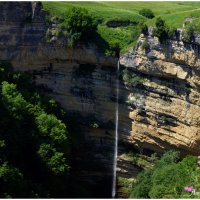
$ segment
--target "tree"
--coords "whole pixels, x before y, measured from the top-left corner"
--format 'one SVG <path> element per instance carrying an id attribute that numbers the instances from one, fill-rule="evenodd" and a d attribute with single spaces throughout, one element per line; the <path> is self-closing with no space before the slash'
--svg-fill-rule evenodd
<path id="1" fill-rule="evenodd" d="M 150 49 L 150 45 L 147 40 L 146 38 L 145 40 L 142 45 L 143 46 L 141 46 L 144 51 L 145 49 L 145 52 L 148 52 Z"/>
<path id="2" fill-rule="evenodd" d="M 25 73 L 19 72 L 13 72 L 10 63 L 0 62 L 0 105 L 1 109 L 0 120 L 0 151 L 1 155 L 0 160 L 0 198 L 34 198 L 67 197 L 67 192 L 69 172 L 69 135 L 67 129 L 63 110 L 59 104 L 53 100 L 43 95 L 35 86 L 30 76 Z"/>
<path id="3" fill-rule="evenodd" d="M 181 160 L 180 160 L 178 152 L 172 151 L 168 151 L 170 152 L 165 153 L 161 159 L 155 162 L 155 164 L 152 168 L 142 172 L 137 176 L 135 184 L 133 184 L 133 189 L 131 194 L 131 198 L 183 198 L 185 194 L 184 189 L 185 186 L 192 186 L 195 188 L 199 184 L 198 181 L 199 173 L 197 169 L 197 159 L 193 156 L 188 156 Z"/>
<path id="4" fill-rule="evenodd" d="M 97 27 L 97 22 L 88 12 L 85 8 L 80 8 L 72 7 L 74 8 L 70 8 L 68 12 L 66 14 L 66 25 L 65 27 L 69 37 L 70 41 L 72 45 L 76 44 L 79 41 L 85 41 L 90 40 L 96 31 Z"/>
<path id="5" fill-rule="evenodd" d="M 15 197 L 15 198 L 19 197 L 23 195 L 23 184 L 24 186 L 23 180 L 23 176 L 17 168 L 11 166 L 6 162 L 5 162 L 0 165 L 0 197 L 3 198 L 8 198 Z"/>
<path id="6" fill-rule="evenodd" d="M 140 9 L 139 14 L 147 18 L 151 19 L 155 17 L 155 16 L 152 10 L 150 9 L 145 8 L 141 10 Z"/>
<path id="7" fill-rule="evenodd" d="M 141 29 L 141 33 L 145 35 L 148 35 L 148 28 L 146 24 L 142 24 Z"/>
<path id="8" fill-rule="evenodd" d="M 49 115 L 43 112 L 37 117 L 36 118 L 36 123 L 39 130 L 41 134 L 41 135 L 45 136 L 49 136 L 53 141 L 59 143 L 57 144 L 61 144 L 66 143 L 67 139 L 67 136 L 68 132 L 67 132 L 65 124 L 63 123 L 59 120 L 53 115 Z"/>
<path id="9" fill-rule="evenodd" d="M 183 40 L 183 41 L 190 42 L 194 42 L 195 40 L 195 30 L 198 28 L 193 24 L 189 25 L 188 25 L 185 30 L 184 30 L 182 34 Z"/>
<path id="10" fill-rule="evenodd" d="M 17 91 L 16 86 L 15 84 L 9 84 L 9 83 L 5 81 L 3 82 L 2 83 L 2 95 L 4 104 L 5 104 L 9 111 L 17 119 L 21 119 L 23 117 L 23 113 L 27 111 L 25 111 L 26 109 L 27 103 L 24 99 L 22 95 Z"/>
<path id="11" fill-rule="evenodd" d="M 140 173 L 137 177 L 137 179 L 135 183 L 133 184 L 133 188 L 134 188 L 132 192 L 130 197 L 133 198 L 149 198 L 149 192 L 152 186 L 152 182 L 151 178 L 153 171 L 151 170 L 147 171 L 145 171 Z"/>
<path id="12" fill-rule="evenodd" d="M 62 174 L 68 171 L 69 167 L 66 162 L 66 158 L 65 158 L 63 153 L 61 152 L 57 152 L 56 148 L 54 147 L 50 144 L 42 143 L 44 144 L 41 144 L 39 149 L 37 153 L 39 153 L 38 154 L 42 160 L 47 166 L 49 170 L 53 172 L 55 174 Z"/>
<path id="13" fill-rule="evenodd" d="M 168 36 L 167 31 L 166 32 L 167 27 L 164 20 L 162 18 L 158 17 L 156 20 L 156 24 L 155 22 L 156 28 L 153 29 L 153 35 L 159 38 L 159 40 L 161 43 L 165 40 L 166 40 Z"/>

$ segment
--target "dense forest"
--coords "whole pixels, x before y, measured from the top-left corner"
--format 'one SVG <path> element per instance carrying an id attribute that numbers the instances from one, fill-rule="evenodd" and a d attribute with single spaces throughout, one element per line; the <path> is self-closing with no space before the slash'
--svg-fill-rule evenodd
<path id="1" fill-rule="evenodd" d="M 66 197 L 68 176 L 70 168 L 69 156 L 70 150 L 70 139 L 65 119 L 65 113 L 58 103 L 51 99 L 45 96 L 35 87 L 34 82 L 30 75 L 22 72 L 14 72 L 11 65 L 7 62 L 1 61 L 0 65 L 1 97 L 0 105 L 1 109 L 0 122 L 0 150 L 1 154 L 0 165 L 0 198 L 14 198 L 32 197 L 30 198 Z"/>

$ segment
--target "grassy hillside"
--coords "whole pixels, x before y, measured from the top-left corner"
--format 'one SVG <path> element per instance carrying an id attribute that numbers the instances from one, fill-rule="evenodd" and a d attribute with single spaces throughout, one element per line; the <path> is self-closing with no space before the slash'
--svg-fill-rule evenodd
<path id="1" fill-rule="evenodd" d="M 45 10 L 52 14 L 50 15 L 57 16 L 63 16 L 68 9 L 72 7 L 80 7 L 85 8 L 96 18 L 101 19 L 101 23 L 98 27 L 98 33 L 105 41 L 109 45 L 113 43 L 118 43 L 123 53 L 127 49 L 135 44 L 140 32 L 140 27 L 143 22 L 149 25 L 154 25 L 156 19 L 159 15 L 164 19 L 169 26 L 177 27 L 182 27 L 182 24 L 186 17 L 192 16 L 197 17 L 197 22 L 200 15 L 200 2 L 130 2 L 122 1 L 120 2 L 43 2 L 44 11 Z M 108 28 L 105 23 L 112 20 L 123 21 L 129 21 L 136 22 L 137 25 L 126 27 Z M 140 15 L 139 16 L 139 11 L 144 8 L 148 8 L 152 10 L 155 15 L 155 19 L 148 19 Z M 105 52 L 106 48 L 101 42 L 97 40 L 96 42 Z"/>

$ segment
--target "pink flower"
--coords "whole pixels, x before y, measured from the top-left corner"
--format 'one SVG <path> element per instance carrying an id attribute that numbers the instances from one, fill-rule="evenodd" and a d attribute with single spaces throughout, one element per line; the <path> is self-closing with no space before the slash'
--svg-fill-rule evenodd
<path id="1" fill-rule="evenodd" d="M 194 191 L 193 190 L 193 187 L 191 186 L 188 186 L 184 187 L 184 190 L 190 192 Z"/>

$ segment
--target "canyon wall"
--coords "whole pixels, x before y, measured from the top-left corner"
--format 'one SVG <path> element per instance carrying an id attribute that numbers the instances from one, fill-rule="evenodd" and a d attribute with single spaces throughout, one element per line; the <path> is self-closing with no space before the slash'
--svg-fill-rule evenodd
<path id="1" fill-rule="evenodd" d="M 200 121 L 199 86 L 199 65 L 200 60 L 199 56 L 200 45 L 196 43 L 188 43 L 176 40 L 168 40 L 160 44 L 157 38 L 155 38 L 151 35 L 147 36 L 141 35 L 138 42 L 138 45 L 134 51 L 121 58 L 121 64 L 129 68 L 139 76 L 143 78 L 143 84 L 131 88 L 129 99 L 136 99 L 132 104 L 132 108 L 129 114 L 130 118 L 133 120 L 130 140 L 133 144 L 139 147 L 151 149 L 156 151 L 160 151 L 168 149 L 178 149 L 184 154 L 193 154 L 198 155 L 200 148 L 200 130 L 199 125 Z M 146 41 L 149 45 L 149 49 L 143 49 L 143 45 Z M 140 105 L 136 104 L 139 99 Z"/>
<path id="2" fill-rule="evenodd" d="M 9 2 L 7 3 L 0 3 L 0 7 L 1 11 L 0 16 L 0 60 L 7 60 L 11 62 L 15 70 L 25 71 L 33 75 L 36 85 L 45 92 L 49 96 L 60 102 L 67 113 L 69 120 L 68 124 L 74 131 L 70 132 L 74 141 L 72 168 L 72 176 L 73 182 L 77 181 L 77 186 L 72 193 L 73 197 L 107 197 L 111 196 L 111 191 L 114 145 L 115 99 L 116 89 L 115 87 L 116 79 L 117 58 L 110 57 L 106 57 L 98 52 L 94 44 L 88 45 L 80 44 L 73 48 L 67 47 L 67 38 L 63 37 L 57 38 L 53 36 L 51 41 L 47 41 L 46 36 L 49 29 L 57 25 L 52 22 L 49 26 L 45 22 L 45 12 L 42 11 L 40 3 L 22 2 Z"/>
<path id="3" fill-rule="evenodd" d="M 57 38 L 53 37 L 48 42 L 46 38 L 46 32 L 56 26 L 53 21 L 49 26 L 45 22 L 45 13 L 41 9 L 40 3 L 20 2 L 0 3 L 1 12 L 0 17 L 0 60 L 10 60 L 16 70 L 21 70 L 31 73 L 35 80 L 36 85 L 42 89 L 46 94 L 60 102 L 69 116 L 69 125 L 80 127 L 72 134 L 78 144 L 74 151 L 74 168 L 73 175 L 79 184 L 85 187 L 82 197 L 109 197 L 111 193 L 112 170 L 114 150 L 114 141 L 117 65 L 118 59 L 113 57 L 107 57 L 97 51 L 97 47 L 93 44 L 80 44 L 73 48 L 67 47 L 67 38 L 63 37 Z M 154 152 L 163 152 L 169 149 L 178 149 L 184 154 L 198 154 L 200 141 L 199 130 L 199 107 L 200 103 L 199 98 L 199 68 L 200 64 L 199 55 L 199 46 L 195 44 L 187 44 L 180 41 L 168 41 L 161 45 L 152 35 L 146 36 L 141 35 L 136 48 L 120 58 L 119 115 L 119 141 L 118 176 L 129 179 L 136 175 L 142 169 L 125 157 L 127 152 L 138 151 L 145 154 L 150 154 Z M 128 73 L 138 78 L 132 86 L 124 81 L 124 69 L 128 69 Z M 145 39 L 151 47 L 147 50 L 142 48 Z M 74 197 L 80 197 L 76 190 Z M 124 197 L 122 192 L 117 195 Z"/>

